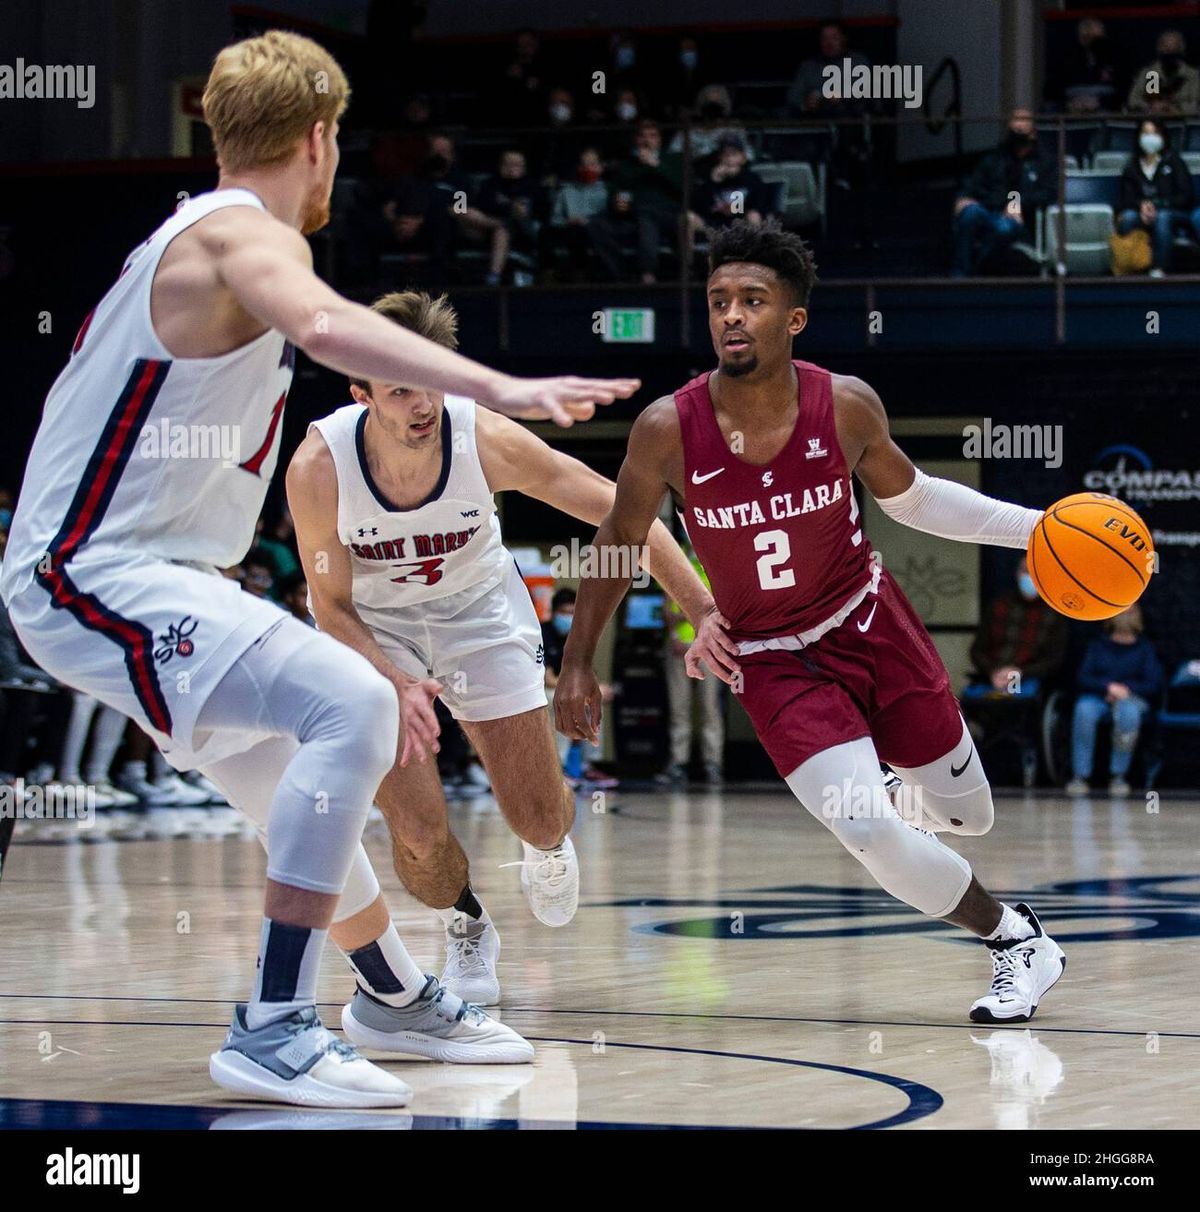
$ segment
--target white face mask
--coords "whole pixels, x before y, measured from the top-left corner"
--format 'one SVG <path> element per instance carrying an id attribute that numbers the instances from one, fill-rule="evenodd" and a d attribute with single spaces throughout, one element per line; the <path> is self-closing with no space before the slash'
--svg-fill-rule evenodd
<path id="1" fill-rule="evenodd" d="M 1163 145 L 1163 139 L 1161 135 L 1152 132 L 1140 134 L 1139 143 L 1142 151 L 1148 155 L 1152 155 L 1161 152 Z"/>
<path id="2" fill-rule="evenodd" d="M 571 121 L 573 114 L 571 107 L 565 103 L 552 103 L 549 111 L 552 121 L 561 124 L 565 124 Z"/>
<path id="3" fill-rule="evenodd" d="M 630 102 L 622 102 L 617 107 L 617 116 L 622 121 L 629 122 L 636 118 L 637 114 L 637 106 Z"/>

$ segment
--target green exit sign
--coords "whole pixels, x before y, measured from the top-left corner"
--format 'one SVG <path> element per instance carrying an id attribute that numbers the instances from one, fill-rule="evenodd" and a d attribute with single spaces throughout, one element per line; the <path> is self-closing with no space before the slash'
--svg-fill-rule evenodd
<path id="1" fill-rule="evenodd" d="M 608 343 L 654 343 L 655 313 L 653 309 L 604 309 L 605 322 L 602 332 L 602 340 Z"/>

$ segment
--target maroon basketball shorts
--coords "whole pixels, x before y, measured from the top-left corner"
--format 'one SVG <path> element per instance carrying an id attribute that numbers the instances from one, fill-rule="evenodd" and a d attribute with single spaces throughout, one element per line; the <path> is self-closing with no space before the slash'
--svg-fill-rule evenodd
<path id="1" fill-rule="evenodd" d="M 948 673 L 928 633 L 907 598 L 887 572 L 882 573 L 877 595 L 868 595 L 844 622 L 807 647 L 796 651 L 768 650 L 739 657 L 745 683 L 740 698 L 760 740 L 783 778 L 809 758 L 830 747 L 870 735 L 883 762 L 910 768 L 933 762 L 952 750 L 963 737 L 958 704 L 950 689 Z"/>

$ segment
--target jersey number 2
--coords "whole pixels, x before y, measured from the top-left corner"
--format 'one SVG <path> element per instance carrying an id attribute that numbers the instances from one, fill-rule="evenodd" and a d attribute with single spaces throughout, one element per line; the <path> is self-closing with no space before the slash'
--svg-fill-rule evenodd
<path id="1" fill-rule="evenodd" d="M 780 567 L 789 560 L 791 554 L 789 537 L 786 531 L 779 529 L 759 533 L 755 536 L 754 543 L 755 550 L 763 553 L 756 562 L 759 581 L 762 589 L 767 590 L 790 588 L 795 586 L 795 573 L 790 569 Z"/>

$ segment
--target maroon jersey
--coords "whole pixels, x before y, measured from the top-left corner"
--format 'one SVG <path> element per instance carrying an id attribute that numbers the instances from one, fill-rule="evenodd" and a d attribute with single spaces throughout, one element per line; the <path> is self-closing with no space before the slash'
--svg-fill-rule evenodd
<path id="1" fill-rule="evenodd" d="M 674 393 L 684 450 L 684 520 L 690 541 L 709 578 L 715 603 L 730 623 L 730 634 L 739 641 L 799 635 L 830 618 L 871 582 L 870 547 L 863 534 L 848 467 L 837 439 L 830 372 L 814 365 L 795 360 L 800 406 L 792 436 L 769 465 L 754 466 L 731 452 L 719 428 L 708 388 L 708 372 Z"/>

